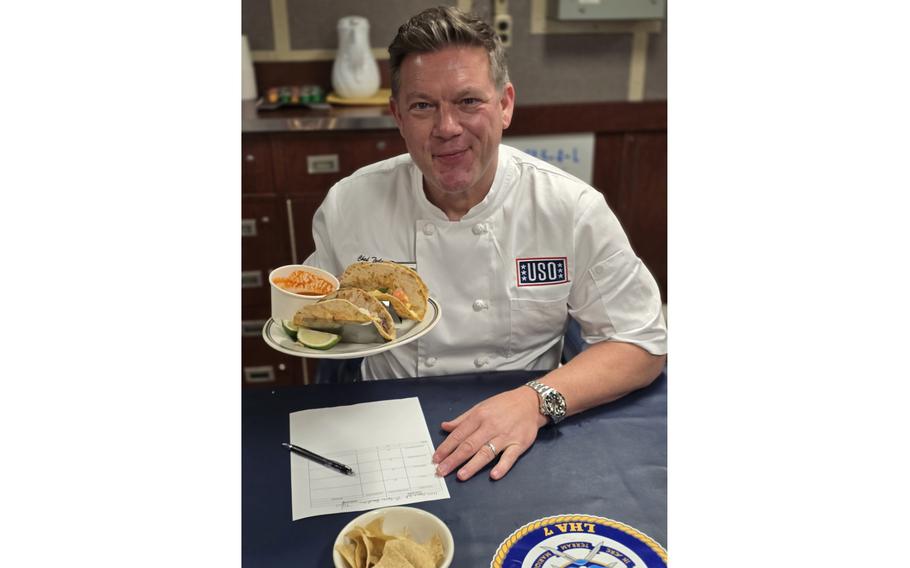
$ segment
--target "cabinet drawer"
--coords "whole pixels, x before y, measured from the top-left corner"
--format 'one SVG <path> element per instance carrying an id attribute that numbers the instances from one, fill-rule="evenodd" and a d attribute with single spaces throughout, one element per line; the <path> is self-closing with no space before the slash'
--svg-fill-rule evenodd
<path id="1" fill-rule="evenodd" d="M 246 334 L 248 330 L 255 326 L 256 321 L 244 320 L 244 334 L 241 340 L 242 374 L 242 385 L 247 388 L 284 386 L 305 384 L 301 358 L 283 354 L 269 347 L 264 341 L 260 335 L 255 337 Z"/>
<path id="2" fill-rule="evenodd" d="M 241 230 L 242 255 L 241 264 L 243 270 L 268 270 L 291 262 L 290 247 L 290 239 L 287 222 L 287 205 L 285 200 L 275 195 L 265 195 L 261 196 L 244 196 L 241 200 L 242 223 Z"/>
<path id="3" fill-rule="evenodd" d="M 273 349 L 266 344 L 261 335 L 263 327 L 270 317 L 270 309 L 266 307 L 250 307 L 244 306 L 241 311 L 242 319 L 241 323 L 242 379 L 244 387 L 300 385 L 313 383 L 319 360 L 302 358 L 286 355 Z"/>
<path id="4" fill-rule="evenodd" d="M 267 134 L 243 134 L 241 143 L 242 147 L 242 164 L 241 171 L 242 193 L 246 194 L 253 193 L 274 193 L 273 163 L 270 138 Z"/>
<path id="5" fill-rule="evenodd" d="M 241 301 L 243 307 L 268 307 L 270 304 L 270 292 L 268 282 L 268 277 L 269 271 L 264 269 L 257 269 L 253 270 L 245 270 L 241 272 Z"/>
<path id="6" fill-rule="evenodd" d="M 333 184 L 362 167 L 383 159 L 406 153 L 406 146 L 397 131 L 322 132 L 318 134 L 306 133 L 275 133 L 275 185 L 279 193 L 325 193 Z"/>

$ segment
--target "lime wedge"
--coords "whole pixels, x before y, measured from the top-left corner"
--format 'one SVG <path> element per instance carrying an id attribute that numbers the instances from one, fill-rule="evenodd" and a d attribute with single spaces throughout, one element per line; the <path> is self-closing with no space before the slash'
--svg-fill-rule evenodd
<path id="1" fill-rule="evenodd" d="M 300 327 L 297 333 L 297 341 L 307 347 L 322 350 L 326 350 L 336 345 L 340 340 L 340 335 Z"/>
<path id="2" fill-rule="evenodd" d="M 298 336 L 298 327 L 290 320 L 282 320 L 282 326 L 284 331 L 291 339 L 296 341 Z"/>

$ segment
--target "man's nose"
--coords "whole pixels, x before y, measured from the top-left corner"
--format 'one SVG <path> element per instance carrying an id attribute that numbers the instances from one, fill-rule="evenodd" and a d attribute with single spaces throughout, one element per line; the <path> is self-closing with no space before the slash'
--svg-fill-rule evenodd
<path id="1" fill-rule="evenodd" d="M 444 105 L 440 107 L 436 117 L 436 121 L 434 127 L 434 133 L 437 137 L 444 138 L 451 138 L 461 134 L 462 130 L 458 115 L 455 109 L 450 108 Z"/>

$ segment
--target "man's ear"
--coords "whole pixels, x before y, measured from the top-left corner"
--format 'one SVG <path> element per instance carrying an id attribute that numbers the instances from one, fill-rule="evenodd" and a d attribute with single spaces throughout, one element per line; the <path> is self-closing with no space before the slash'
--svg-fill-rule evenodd
<path id="1" fill-rule="evenodd" d="M 503 88 L 502 94 L 500 98 L 500 102 L 502 111 L 502 125 L 503 131 L 509 127 L 514 109 L 515 97 L 515 91 L 512 83 L 508 82 Z"/>

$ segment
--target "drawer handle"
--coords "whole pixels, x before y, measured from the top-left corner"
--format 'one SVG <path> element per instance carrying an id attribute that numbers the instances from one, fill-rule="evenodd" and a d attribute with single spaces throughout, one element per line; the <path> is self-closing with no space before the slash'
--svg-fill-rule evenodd
<path id="1" fill-rule="evenodd" d="M 263 319 L 259 320 L 242 320 L 242 337 L 259 337 L 267 321 L 268 320 Z"/>
<path id="2" fill-rule="evenodd" d="M 242 271 L 242 288 L 255 288 L 262 287 L 263 283 L 262 271 Z"/>
<path id="3" fill-rule="evenodd" d="M 253 154 L 249 154 L 245 156 L 246 161 L 249 162 L 253 162 L 255 161 L 255 157 Z"/>
<path id="4" fill-rule="evenodd" d="M 269 365 L 270 366 L 256 366 L 244 367 L 244 381 L 247 383 L 264 383 L 275 382 L 275 374 L 273 366 Z"/>
<path id="5" fill-rule="evenodd" d="M 309 174 L 335 173 L 339 172 L 339 158 L 338 154 L 331 154 L 329 155 L 317 155 L 307 156 L 307 170 Z"/>
<path id="6" fill-rule="evenodd" d="M 257 236 L 256 219 L 242 219 L 242 237 L 253 237 Z"/>

